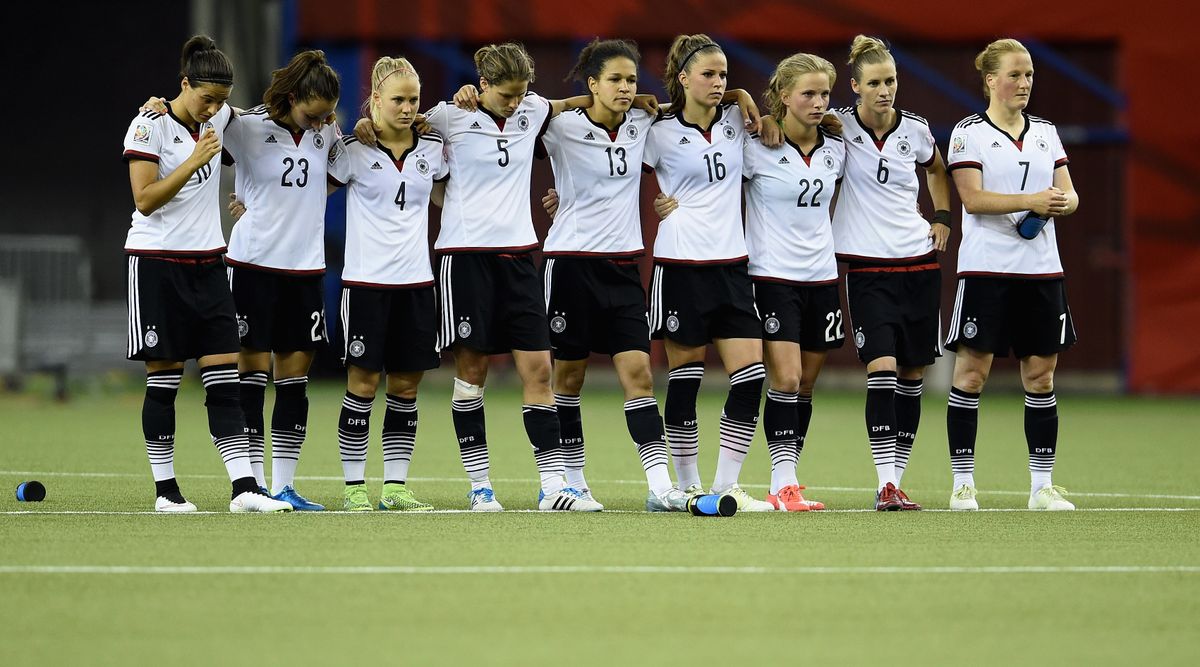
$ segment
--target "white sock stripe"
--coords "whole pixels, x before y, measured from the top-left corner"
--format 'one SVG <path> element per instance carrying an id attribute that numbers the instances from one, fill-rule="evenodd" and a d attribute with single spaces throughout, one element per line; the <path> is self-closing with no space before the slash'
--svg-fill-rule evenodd
<path id="1" fill-rule="evenodd" d="M 627 412 L 653 407 L 657 408 L 657 403 L 655 397 L 650 396 L 627 400 L 624 404 L 624 410 Z"/>
<path id="2" fill-rule="evenodd" d="M 791 393 L 767 389 L 767 399 L 773 401 L 782 403 L 795 404 L 799 402 L 799 395 L 796 393 Z"/>
<path id="3" fill-rule="evenodd" d="M 202 383 L 205 388 L 221 384 L 232 384 L 236 385 L 240 382 L 237 371 L 234 369 L 223 371 L 201 371 L 201 377 Z"/>
<path id="4" fill-rule="evenodd" d="M 1054 394 L 1050 394 L 1047 396 L 1037 396 L 1026 394 L 1025 399 L 1025 406 L 1032 408 L 1047 408 L 1056 406 L 1056 398 Z"/>
<path id="5" fill-rule="evenodd" d="M 885 376 L 883 377 L 868 377 L 866 384 L 868 389 L 891 390 L 895 390 L 897 385 L 895 376 Z"/>
<path id="6" fill-rule="evenodd" d="M 308 384 L 308 376 L 298 376 L 291 378 L 278 378 L 274 380 L 274 386 L 286 386 L 302 384 Z"/>
<path id="7" fill-rule="evenodd" d="M 736 371 L 730 375 L 730 385 L 763 379 L 767 376 L 765 366 L 761 363 L 756 363 Z"/>
<path id="8" fill-rule="evenodd" d="M 916 385 L 907 385 L 897 381 L 896 389 L 895 390 L 896 394 L 913 397 L 921 397 L 923 390 L 923 382 Z"/>
<path id="9" fill-rule="evenodd" d="M 526 413 L 538 411 L 537 412 L 557 413 L 557 408 L 553 405 L 529 404 L 522 405 L 522 412 Z"/>
<path id="10" fill-rule="evenodd" d="M 408 413 L 417 412 L 417 405 L 415 401 L 407 402 L 403 402 L 390 398 L 386 398 L 386 410 Z"/>
<path id="11" fill-rule="evenodd" d="M 701 363 L 700 365 L 689 365 L 680 367 L 669 371 L 668 375 L 669 381 L 674 380 L 702 379 L 704 374 L 704 367 Z"/>
<path id="12" fill-rule="evenodd" d="M 479 398 L 469 398 L 464 401 L 450 401 L 450 409 L 456 411 L 456 413 L 468 413 L 473 410 L 479 410 L 484 408 L 484 397 L 480 396 Z"/>
<path id="13" fill-rule="evenodd" d="M 373 400 L 364 400 L 344 394 L 342 404 L 343 408 L 356 412 L 363 413 L 370 413 L 373 406 Z"/>
<path id="14" fill-rule="evenodd" d="M 952 394 L 948 397 L 948 406 L 953 407 L 975 410 L 979 409 L 979 398 L 967 398 Z"/>
<path id="15" fill-rule="evenodd" d="M 562 405 L 576 407 L 581 406 L 581 396 L 577 395 L 569 395 L 554 393 L 555 405 Z"/>

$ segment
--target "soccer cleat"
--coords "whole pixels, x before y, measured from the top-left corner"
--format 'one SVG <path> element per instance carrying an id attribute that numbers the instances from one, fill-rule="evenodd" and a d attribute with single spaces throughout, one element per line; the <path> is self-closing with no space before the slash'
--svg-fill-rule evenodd
<path id="1" fill-rule="evenodd" d="M 900 501 L 901 505 L 900 509 L 906 511 L 922 510 L 922 505 L 910 500 L 908 496 L 901 489 L 897 488 L 895 490 L 895 497 Z"/>
<path id="2" fill-rule="evenodd" d="M 737 503 L 737 512 L 770 512 L 775 510 L 775 507 L 770 503 L 752 498 L 750 495 L 739 486 L 735 484 L 723 492 L 711 491 L 711 494 L 726 495 L 734 498 Z"/>
<path id="3" fill-rule="evenodd" d="M 769 494 L 765 497 L 767 502 L 780 511 L 804 511 L 824 509 L 824 503 L 806 500 L 800 492 L 806 487 L 795 485 L 789 485 L 779 489 L 778 494 Z"/>
<path id="4" fill-rule="evenodd" d="M 378 509 L 385 510 L 408 512 L 421 511 L 429 511 L 434 509 L 432 505 L 417 500 L 405 484 L 384 484 Z"/>
<path id="5" fill-rule="evenodd" d="M 469 505 L 469 510 L 477 512 L 498 512 L 503 511 L 503 507 L 495 498 L 493 489 L 484 487 L 486 488 L 474 489 L 468 493 Z"/>
<path id="6" fill-rule="evenodd" d="M 604 506 L 595 499 L 590 492 L 590 489 L 584 488 L 578 490 L 582 498 L 594 502 L 603 510 Z"/>
<path id="7" fill-rule="evenodd" d="M 289 503 L 277 500 L 265 494 L 255 491 L 246 491 L 233 498 L 230 502 L 230 511 L 236 513 L 267 513 L 290 512 L 294 508 Z"/>
<path id="8" fill-rule="evenodd" d="M 1067 492 L 1063 487 L 1047 484 L 1031 494 L 1028 503 L 1028 509 L 1033 510 L 1060 511 L 1067 511 L 1076 509 L 1073 503 L 1066 500 L 1064 496 Z"/>
<path id="9" fill-rule="evenodd" d="M 580 491 L 567 487 L 555 493 L 547 495 L 540 492 L 538 509 L 542 511 L 562 511 L 599 512 L 604 508 L 595 501 L 584 498 Z"/>
<path id="10" fill-rule="evenodd" d="M 653 491 L 648 491 L 645 504 L 647 512 L 686 512 L 689 498 L 687 494 L 677 488 L 672 487 L 660 495 L 656 495 Z"/>
<path id="11" fill-rule="evenodd" d="M 701 484 L 697 483 L 689 486 L 682 491 L 689 499 L 696 496 L 707 495 Z"/>
<path id="12" fill-rule="evenodd" d="M 310 501 L 302 496 L 291 486 L 286 486 L 277 494 L 272 496 L 274 499 L 289 503 L 297 511 L 322 511 L 326 509 L 323 505 Z"/>
<path id="13" fill-rule="evenodd" d="M 876 511 L 897 511 L 902 509 L 903 504 L 896 494 L 897 490 L 893 484 L 889 482 L 881 489 L 877 493 L 875 507 Z"/>
<path id="14" fill-rule="evenodd" d="M 155 511 L 169 513 L 189 513 L 197 511 L 197 507 L 193 504 L 185 500 L 181 502 L 177 503 L 159 495 L 155 502 Z"/>
<path id="15" fill-rule="evenodd" d="M 979 506 L 976 498 L 977 492 L 975 487 L 964 483 L 956 488 L 952 493 L 950 500 L 949 506 L 951 510 L 960 510 L 969 511 L 978 510 Z"/>
<path id="16" fill-rule="evenodd" d="M 371 511 L 373 510 L 365 484 L 355 484 L 346 486 L 344 490 L 343 510 L 348 511 L 357 512 L 360 511 Z"/>

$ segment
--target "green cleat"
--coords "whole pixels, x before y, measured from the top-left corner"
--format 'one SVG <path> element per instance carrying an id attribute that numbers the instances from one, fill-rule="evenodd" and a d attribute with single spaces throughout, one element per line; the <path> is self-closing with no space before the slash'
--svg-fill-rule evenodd
<path id="1" fill-rule="evenodd" d="M 390 483 L 384 484 L 378 509 L 406 512 L 423 511 L 429 511 L 434 509 L 432 505 L 417 500 L 405 484 Z"/>
<path id="2" fill-rule="evenodd" d="M 347 511 L 370 511 L 373 509 L 371 505 L 365 484 L 357 484 L 346 486 L 344 490 L 344 503 L 343 508 Z"/>

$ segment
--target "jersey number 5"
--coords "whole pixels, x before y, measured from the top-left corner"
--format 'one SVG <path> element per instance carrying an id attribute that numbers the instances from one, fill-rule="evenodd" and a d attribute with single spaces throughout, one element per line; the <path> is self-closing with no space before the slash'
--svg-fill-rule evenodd
<path id="1" fill-rule="evenodd" d="M 497 160 L 498 165 L 502 167 L 507 167 L 510 161 L 509 150 L 505 147 L 509 140 L 500 138 L 496 140 L 497 144 L 497 150 L 502 153 L 502 157 Z"/>

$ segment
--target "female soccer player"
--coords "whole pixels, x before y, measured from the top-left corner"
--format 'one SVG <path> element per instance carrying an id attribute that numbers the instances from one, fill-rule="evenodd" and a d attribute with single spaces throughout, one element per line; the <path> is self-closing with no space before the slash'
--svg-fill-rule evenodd
<path id="1" fill-rule="evenodd" d="M 852 70 L 851 87 L 859 97 L 856 105 L 835 111 L 842 123 L 847 165 L 833 225 L 836 255 L 847 264 L 846 289 L 856 347 L 867 372 L 866 428 L 878 479 L 876 510 L 920 510 L 899 487 L 918 430 L 924 370 L 939 354 L 939 324 L 940 270 L 936 253 L 944 251 L 949 233 L 949 179 L 941 156 L 924 118 L 894 108 L 898 85 L 896 65 L 883 41 L 859 34 L 852 43 L 848 63 Z M 919 214 L 917 166 L 924 167 L 935 211 L 930 222 Z"/>
<path id="2" fill-rule="evenodd" d="M 324 510 L 295 491 L 293 484 L 308 417 L 307 374 L 317 347 L 326 339 L 321 285 L 324 272 L 324 215 L 327 192 L 327 172 L 338 136 L 332 121 L 339 95 L 340 81 L 321 51 L 303 51 L 294 56 L 285 68 L 274 71 L 262 105 L 240 113 L 226 141 L 226 149 L 236 163 L 236 191 L 248 209 L 233 228 L 227 258 L 229 283 L 237 305 L 242 401 L 251 440 L 251 456 L 259 486 L 264 486 L 264 394 L 273 354 L 276 397 L 271 423 L 272 495 L 299 510 Z"/>
<path id="3" fill-rule="evenodd" d="M 146 362 L 147 388 L 142 414 L 143 431 L 156 487 L 155 510 L 166 512 L 194 512 L 197 508 L 183 497 L 174 475 L 175 401 L 186 358 L 197 358 L 205 391 L 210 433 L 232 480 L 231 512 L 274 512 L 292 510 L 292 505 L 261 494 L 251 467 L 244 418 L 239 404 L 235 307 L 222 271 L 221 257 L 226 249 L 220 226 L 218 177 L 222 144 L 232 118 L 232 109 L 225 104 L 233 83 L 233 70 L 227 58 L 207 36 L 194 36 L 184 44 L 181 60 L 181 90 L 162 113 L 144 110 L 131 123 L 123 143 L 136 209 L 127 239 L 129 303 L 128 358 Z"/>
<path id="4" fill-rule="evenodd" d="M 352 137 L 343 138 L 346 154 L 331 167 L 331 178 L 348 185 L 347 234 L 340 315 L 344 343 L 343 359 L 347 366 L 347 390 L 337 429 L 346 482 L 345 509 L 372 510 L 364 483 L 370 412 L 382 371 L 387 371 L 386 408 L 383 427 L 384 481 L 378 509 L 411 511 L 432 510 L 432 506 L 416 499 L 406 485 L 418 423 L 416 396 L 424 371 L 437 367 L 441 361 L 436 351 L 437 311 L 428 247 L 429 202 L 435 183 L 448 178 L 442 138 L 435 134 L 421 134 L 412 127 L 419 108 L 420 78 L 410 62 L 403 58 L 382 57 L 373 65 L 368 113 L 378 130 L 376 146 L 367 146 Z"/>
<path id="5" fill-rule="evenodd" d="M 795 471 L 811 420 L 813 387 L 829 350 L 841 347 L 845 338 L 837 286 L 837 270 L 830 219 L 831 203 L 843 173 L 846 152 L 842 139 L 820 129 L 836 74 L 833 64 L 817 56 L 799 53 L 780 61 L 764 94 L 769 113 L 781 124 L 785 145 L 773 150 L 754 140 L 745 144 L 743 173 L 746 178 L 746 238 L 749 254 L 749 273 L 754 282 L 754 296 L 763 321 L 764 349 L 769 380 L 763 424 L 773 464 L 768 502 L 781 511 L 800 511 L 825 508 L 822 503 L 804 500 Z"/>
<path id="6" fill-rule="evenodd" d="M 1080 204 L 1067 166 L 1069 162 L 1054 124 L 1025 112 L 1033 86 L 1033 62 L 1026 48 L 1014 39 L 1000 39 L 989 44 L 974 60 L 989 102 L 986 112 L 969 116 L 957 125 L 951 137 L 950 168 L 963 205 L 963 238 L 958 261 L 958 289 L 946 347 L 957 353 L 946 419 L 954 483 L 950 503 L 951 509 L 978 510 L 973 473 L 979 398 L 995 355 L 1018 357 L 1025 393 L 1025 426 L 1031 478 L 1030 510 L 1074 510 L 1063 489 L 1052 484 L 1051 476 L 1056 454 L 1058 422 L 1053 376 L 1059 353 L 1076 342 L 1055 235 L 1055 219 L 1073 214 Z"/>
<path id="7" fill-rule="evenodd" d="M 568 78 L 585 83 L 595 100 L 589 108 L 555 116 L 541 139 L 553 166 L 556 187 L 546 198 L 553 203 L 554 222 L 543 246 L 543 277 L 554 357 L 553 384 L 560 422 L 567 484 L 591 497 L 583 472 L 585 460 L 583 427 L 580 412 L 580 397 L 590 352 L 610 353 L 625 395 L 624 409 L 627 426 L 638 452 L 650 487 L 645 503 L 648 511 L 686 511 L 687 497 L 671 484 L 661 415 L 653 395 L 645 298 L 636 260 L 643 252 L 639 206 L 640 165 L 653 114 L 632 107 L 637 94 L 639 51 L 631 41 L 596 39 L 582 50 Z"/>
<path id="8" fill-rule="evenodd" d="M 599 511 L 603 507 L 565 484 L 559 422 L 550 383 L 551 366 L 549 333 L 542 288 L 530 253 L 537 245 L 528 196 L 535 143 L 551 117 L 590 102 L 587 96 L 552 102 L 527 90 L 534 77 L 533 60 L 520 44 L 507 43 L 479 48 L 474 57 L 479 76 L 479 106 L 476 110 L 458 109 L 453 103 L 441 102 L 425 114 L 426 121 L 445 139 L 449 170 L 455 175 L 447 182 L 440 231 L 434 247 L 441 255 L 438 280 L 441 318 L 437 346 L 452 349 L 457 367 L 451 406 L 463 464 L 471 482 L 470 509 L 477 511 L 501 511 L 490 482 L 483 402 L 489 355 L 510 352 L 523 384 L 524 424 L 540 474 L 539 510 Z M 356 129 L 361 141 L 372 141 L 371 121 L 363 118 Z"/>
<path id="9" fill-rule="evenodd" d="M 719 45 L 704 34 L 677 36 L 669 52 L 664 82 L 671 99 L 671 111 L 660 115 L 652 126 L 643 158 L 646 167 L 655 171 L 661 192 L 674 200 L 672 209 L 660 224 L 654 247 L 655 266 L 651 290 L 650 325 L 654 337 L 664 339 L 670 370 L 664 417 L 679 485 L 689 496 L 702 493 L 698 464 L 698 435 L 696 400 L 703 374 L 706 345 L 714 343 L 730 377 L 730 390 L 720 422 L 720 452 L 712 493 L 726 493 L 737 499 L 739 511 L 772 511 L 771 504 L 751 498 L 736 482 L 756 428 L 765 371 L 762 363 L 761 324 L 754 302 L 753 286 L 747 271 L 747 250 L 741 222 L 741 183 L 745 134 L 742 112 L 734 105 L 721 103 L 726 89 L 727 61 Z"/>

